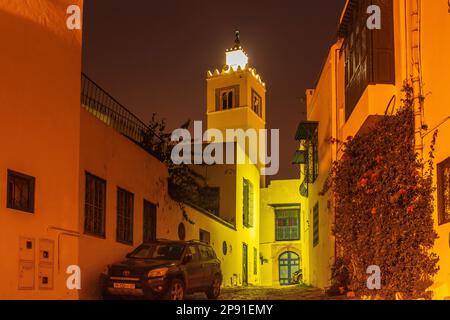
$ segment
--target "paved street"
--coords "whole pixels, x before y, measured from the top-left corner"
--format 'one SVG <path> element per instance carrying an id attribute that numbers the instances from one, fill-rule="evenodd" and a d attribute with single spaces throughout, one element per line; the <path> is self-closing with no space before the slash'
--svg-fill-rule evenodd
<path id="1" fill-rule="evenodd" d="M 289 286 L 281 288 L 261 287 L 231 288 L 224 288 L 220 297 L 221 300 L 330 300 L 343 299 L 343 297 L 327 297 L 322 290 L 309 287 Z M 186 298 L 195 300 L 200 299 L 205 299 L 205 296 L 201 294 L 197 294 Z"/>

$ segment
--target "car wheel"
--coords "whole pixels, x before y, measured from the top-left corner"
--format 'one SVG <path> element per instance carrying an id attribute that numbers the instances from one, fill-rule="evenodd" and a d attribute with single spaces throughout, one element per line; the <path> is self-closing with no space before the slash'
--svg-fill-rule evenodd
<path id="1" fill-rule="evenodd" d="M 182 281 L 178 279 L 174 279 L 171 283 L 165 298 L 168 300 L 183 300 L 185 291 L 184 289 L 184 285 Z"/>
<path id="2" fill-rule="evenodd" d="M 221 288 L 221 279 L 219 275 L 216 275 L 210 288 L 206 293 L 208 299 L 214 300 L 218 298 L 220 296 Z"/>

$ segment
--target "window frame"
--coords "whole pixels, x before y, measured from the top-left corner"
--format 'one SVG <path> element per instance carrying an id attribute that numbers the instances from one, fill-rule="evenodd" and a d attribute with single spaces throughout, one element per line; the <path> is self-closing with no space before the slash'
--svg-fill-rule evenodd
<path id="1" fill-rule="evenodd" d="M 262 117 L 262 97 L 253 89 L 252 88 L 252 92 L 251 109 L 260 117 Z M 255 102 L 255 97 L 259 102 L 259 107 L 256 111 Z"/>
<path id="2" fill-rule="evenodd" d="M 199 241 L 209 244 L 211 243 L 211 233 L 208 231 L 203 229 L 199 229 Z M 207 239 L 205 240 L 202 239 L 202 235 L 205 235 Z"/>
<path id="3" fill-rule="evenodd" d="M 134 194 L 121 187 L 117 187 L 116 198 L 116 242 L 132 246 L 134 241 Z M 124 229 L 128 227 L 128 239 L 121 238 L 124 233 L 126 233 Z M 126 220 L 130 220 L 128 226 L 126 224 Z M 125 203 L 119 203 L 124 199 Z M 119 230 L 120 227 L 124 230 Z"/>
<path id="4" fill-rule="evenodd" d="M 85 191 L 84 200 L 84 221 L 83 230 L 84 234 L 104 239 L 106 238 L 106 212 L 107 190 L 107 184 L 106 180 L 101 178 L 86 171 L 85 174 L 85 188 L 84 193 Z M 102 228 L 101 232 L 102 233 L 90 230 L 87 230 L 87 210 L 88 202 L 87 204 L 88 190 L 88 182 L 89 182 L 88 178 L 95 182 L 98 182 L 102 186 L 103 196 L 102 198 L 103 204 L 101 208 L 97 208 L 102 210 Z M 88 204 L 93 207 L 93 204 Z"/>
<path id="5" fill-rule="evenodd" d="M 300 209 L 295 207 L 296 208 L 289 208 L 285 207 L 287 208 L 276 208 L 274 213 L 275 217 L 275 241 L 277 242 L 281 242 L 300 241 L 301 239 L 301 231 L 300 226 L 301 228 L 300 215 Z M 289 237 L 289 239 L 284 239 L 279 237 L 278 220 L 281 219 L 286 219 L 289 217 L 279 218 L 278 215 L 279 214 L 283 212 L 284 213 L 287 211 L 295 211 L 296 216 L 297 220 L 297 227 L 296 225 L 297 231 L 297 237 L 295 238 Z"/>
<path id="6" fill-rule="evenodd" d="M 444 225 L 450 223 L 450 213 L 445 212 L 446 207 L 445 203 L 446 201 L 445 197 L 447 196 L 445 194 L 447 191 L 449 199 L 448 198 L 449 204 L 449 210 L 450 212 L 450 179 L 445 183 L 445 171 L 447 168 L 450 172 L 450 157 L 437 164 L 437 191 L 438 213 L 438 226 Z M 445 190 L 446 187 L 449 190 Z"/>
<path id="7" fill-rule="evenodd" d="M 158 206 L 155 204 L 151 202 L 144 199 L 143 202 L 143 236 L 142 234 L 143 239 L 143 243 L 155 241 L 157 238 L 157 226 Z M 147 218 L 147 214 L 146 210 L 150 210 L 154 208 L 154 212 L 150 211 L 148 212 L 149 216 Z M 145 227 L 150 227 L 152 228 L 151 232 Z M 154 237 L 148 237 L 152 235 L 152 232 Z M 155 214 L 152 216 L 153 212 Z M 146 220 L 149 219 L 149 221 Z M 153 223 L 154 225 L 151 224 Z"/>
<path id="8" fill-rule="evenodd" d="M 343 50 L 345 57 L 345 123 L 349 120 L 360 99 L 369 85 L 382 84 L 395 84 L 395 56 L 394 17 L 394 9 L 392 1 L 378 0 L 358 0 L 358 5 L 354 7 L 348 17 L 348 23 L 346 23 L 346 30 L 344 34 Z M 382 15 L 383 26 L 382 30 L 368 30 L 366 27 L 366 8 L 371 4 L 380 6 Z"/>
<path id="9" fill-rule="evenodd" d="M 232 86 L 220 88 L 216 89 L 216 111 L 224 111 L 233 109 L 239 107 L 239 93 L 240 87 L 241 86 L 237 85 L 236 86 Z M 227 93 L 227 107 L 225 109 L 223 104 L 222 95 L 225 93 Z M 232 95 L 231 102 L 231 106 L 228 105 L 229 103 L 229 96 L 230 92 Z"/>
<path id="10" fill-rule="evenodd" d="M 192 262 L 194 262 L 201 261 L 201 257 L 199 247 L 198 249 L 198 245 L 192 244 L 188 244 L 186 247 L 186 251 L 185 256 L 187 255 L 191 255 L 192 257 Z M 191 249 L 195 250 L 194 251 L 194 253 L 193 253 Z"/>
<path id="11" fill-rule="evenodd" d="M 255 207 L 254 200 L 254 188 L 253 184 L 249 179 L 243 178 L 243 226 L 247 228 L 253 228 L 254 226 L 254 211 L 255 213 L 254 205 Z"/>
<path id="12" fill-rule="evenodd" d="M 19 172 L 8 169 L 7 172 L 7 194 L 6 205 L 8 209 L 16 210 L 19 211 L 31 214 L 35 214 L 35 190 L 36 178 Z M 14 184 L 15 180 L 21 180 L 25 182 L 28 186 L 27 199 L 28 205 L 24 207 L 15 205 L 12 197 L 14 193 L 11 188 L 11 184 Z"/>

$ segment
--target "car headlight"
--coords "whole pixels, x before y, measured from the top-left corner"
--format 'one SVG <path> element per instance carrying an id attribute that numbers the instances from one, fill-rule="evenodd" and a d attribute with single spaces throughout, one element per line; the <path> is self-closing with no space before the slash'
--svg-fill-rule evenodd
<path id="1" fill-rule="evenodd" d="M 158 269 L 150 270 L 148 273 L 148 278 L 153 278 L 162 277 L 166 275 L 168 271 L 168 268 L 160 268 Z"/>

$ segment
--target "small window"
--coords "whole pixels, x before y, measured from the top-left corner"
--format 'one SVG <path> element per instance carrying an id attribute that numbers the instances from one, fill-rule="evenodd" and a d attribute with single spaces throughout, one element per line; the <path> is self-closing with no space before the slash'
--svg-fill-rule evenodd
<path id="1" fill-rule="evenodd" d="M 200 258 L 203 260 L 210 260 L 215 258 L 215 254 L 212 248 L 208 247 L 204 245 L 199 245 L 198 247 L 200 254 Z"/>
<path id="2" fill-rule="evenodd" d="M 245 179 L 243 181 L 243 225 L 248 228 L 249 228 L 253 227 L 254 221 L 254 216 L 253 185 L 249 180 Z"/>
<path id="3" fill-rule="evenodd" d="M 143 221 L 143 243 L 155 241 L 157 237 L 157 206 L 154 204 L 145 200 L 144 199 Z"/>
<path id="4" fill-rule="evenodd" d="M 276 241 L 293 241 L 300 240 L 300 228 L 299 209 L 280 209 L 275 211 L 276 221 Z"/>
<path id="5" fill-rule="evenodd" d="M 215 259 L 216 257 L 215 251 L 214 251 L 212 247 L 207 247 L 208 254 L 211 259 Z"/>
<path id="6" fill-rule="evenodd" d="M 29 176 L 9 170 L 8 169 L 7 176 L 7 208 L 21 211 L 30 213 L 34 213 L 35 181 L 34 177 Z"/>
<path id="7" fill-rule="evenodd" d="M 239 105 L 239 86 L 236 86 L 232 87 L 217 89 L 216 92 L 216 109 L 217 111 L 226 110 L 238 107 Z"/>
<path id="8" fill-rule="evenodd" d="M 319 243 L 319 205 L 317 202 L 313 210 L 313 245 L 314 247 L 318 245 Z"/>
<path id="9" fill-rule="evenodd" d="M 207 231 L 200 229 L 199 234 L 199 240 L 201 241 L 209 244 L 210 242 L 210 233 Z"/>
<path id="10" fill-rule="evenodd" d="M 181 222 L 180 224 L 179 222 L 178 229 L 178 234 L 179 240 L 185 240 L 186 234 L 186 230 L 185 225 Z"/>
<path id="11" fill-rule="evenodd" d="M 190 245 L 189 247 L 188 245 L 187 254 L 193 255 L 192 256 L 192 261 L 196 261 L 200 260 L 200 256 L 196 246 Z"/>
<path id="12" fill-rule="evenodd" d="M 224 256 L 227 255 L 228 250 L 228 246 L 226 241 L 223 241 L 222 246 L 222 251 Z"/>
<path id="13" fill-rule="evenodd" d="M 105 222 L 106 200 L 106 181 L 100 178 L 86 172 L 85 199 L 85 211 L 84 232 L 88 234 L 101 237 L 105 237 Z"/>
<path id="14" fill-rule="evenodd" d="M 257 91 L 252 90 L 252 109 L 257 115 L 261 117 L 262 115 L 262 98 L 255 92 Z"/>
<path id="15" fill-rule="evenodd" d="M 437 165 L 437 173 L 438 181 L 437 185 L 438 197 L 438 220 L 439 226 L 450 222 L 450 158 L 449 158 Z"/>
<path id="16" fill-rule="evenodd" d="M 310 182 L 315 183 L 319 175 L 319 155 L 318 134 L 318 130 L 317 128 L 311 136 L 311 138 L 308 142 L 308 147 L 309 153 L 308 157 L 309 173 Z"/>
<path id="17" fill-rule="evenodd" d="M 117 218 L 116 241 L 122 243 L 132 245 L 133 243 L 133 227 L 134 195 L 124 189 L 118 188 L 117 191 Z"/>

